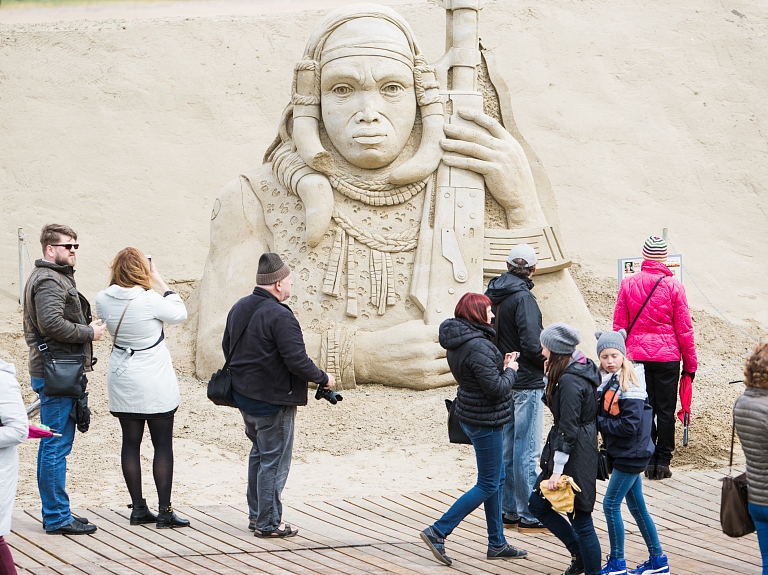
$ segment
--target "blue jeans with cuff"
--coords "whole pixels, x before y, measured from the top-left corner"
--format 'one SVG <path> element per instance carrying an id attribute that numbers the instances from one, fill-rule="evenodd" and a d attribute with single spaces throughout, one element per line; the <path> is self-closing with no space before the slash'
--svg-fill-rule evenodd
<path id="1" fill-rule="evenodd" d="M 60 433 L 61 437 L 42 438 L 39 443 L 37 465 L 37 479 L 42 508 L 42 519 L 45 531 L 52 531 L 69 524 L 73 521 L 66 486 L 67 457 L 71 452 L 74 439 L 76 425 L 70 414 L 76 400 L 72 398 L 48 397 L 43 393 L 44 378 L 31 377 L 31 388 L 40 395 L 40 419 L 42 424 L 46 425 Z"/>
<path id="2" fill-rule="evenodd" d="M 528 500 L 535 487 L 535 481 L 538 475 L 538 461 L 541 454 L 544 417 L 544 405 L 542 401 L 544 389 L 522 389 L 513 391 L 512 421 L 504 425 L 504 452 L 505 480 L 503 490 L 502 510 L 510 519 L 516 516 L 530 522 L 536 521 L 528 507 Z"/>
<path id="3" fill-rule="evenodd" d="M 478 470 L 477 483 L 460 497 L 451 507 L 432 527 L 442 537 L 447 537 L 466 516 L 483 504 L 487 523 L 489 547 L 502 547 L 507 544 L 503 531 L 501 498 L 505 477 L 503 461 L 503 426 L 483 427 L 461 423 L 462 427 L 471 441 L 475 451 Z"/>
<path id="4" fill-rule="evenodd" d="M 768 575 L 768 506 L 757 505 L 750 503 L 748 507 L 750 515 L 755 525 L 757 534 L 758 542 L 762 558 L 762 575 Z"/>
<path id="5" fill-rule="evenodd" d="M 624 558 L 625 529 L 621 513 L 621 502 L 626 498 L 628 507 L 640 530 L 650 555 L 659 555 L 663 553 L 654 523 L 646 507 L 642 490 L 642 473 L 632 474 L 615 469 L 611 473 L 610 479 L 603 501 L 603 510 L 605 515 L 611 548 L 610 556 L 614 558 Z"/>

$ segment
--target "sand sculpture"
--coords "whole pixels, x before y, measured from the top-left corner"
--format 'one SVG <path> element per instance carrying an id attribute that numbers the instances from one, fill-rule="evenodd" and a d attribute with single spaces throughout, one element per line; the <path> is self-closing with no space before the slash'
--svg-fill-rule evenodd
<path id="1" fill-rule="evenodd" d="M 482 0 L 442 0 L 446 12 L 447 52 L 431 66 L 420 50 L 409 26 L 395 11 L 380 5 L 358 4 L 334 10 L 315 26 L 301 61 L 296 64 L 291 99 L 280 120 L 277 137 L 264 154 L 264 164 L 227 184 L 215 202 L 211 217 L 211 244 L 200 288 L 196 360 L 198 375 L 205 377 L 222 364 L 221 337 L 229 307 L 253 289 L 258 257 L 264 251 L 277 251 L 293 270 L 295 283 L 289 303 L 304 328 L 308 350 L 324 370 L 334 373 L 343 390 L 365 382 L 423 389 L 454 383 L 437 340 L 437 325 L 452 314 L 457 299 L 466 291 L 483 291 L 485 279 L 506 271 L 504 260 L 511 246 L 525 242 L 535 245 L 540 261 L 535 290 L 547 321 L 569 321 L 591 334 L 593 322 L 567 268 L 570 264 L 559 237 L 557 207 L 545 169 L 514 123 L 507 88 L 495 69 L 491 52 L 484 50 L 477 31 Z"/>

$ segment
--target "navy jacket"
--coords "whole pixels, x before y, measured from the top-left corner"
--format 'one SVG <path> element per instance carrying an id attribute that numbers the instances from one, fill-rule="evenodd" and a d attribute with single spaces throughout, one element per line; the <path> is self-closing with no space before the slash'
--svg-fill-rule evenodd
<path id="1" fill-rule="evenodd" d="M 456 402 L 456 416 L 460 421 L 470 425 L 489 427 L 501 426 L 511 420 L 512 389 L 516 375 L 513 369 L 503 367 L 504 357 L 490 339 L 496 334 L 490 326 L 472 323 L 462 318 L 451 318 L 444 321 L 439 327 L 439 343 L 447 350 L 446 355 L 451 372 L 459 385 Z"/>
<path id="2" fill-rule="evenodd" d="M 643 364 L 635 364 L 634 367 L 639 379 L 639 386 L 630 386 L 626 392 L 621 392 L 618 382 L 618 374 L 603 374 L 603 383 L 598 394 L 598 428 L 602 435 L 605 447 L 613 462 L 613 466 L 619 470 L 631 473 L 647 466 L 655 450 L 651 435 L 653 413 L 647 396 Z M 616 396 L 612 395 L 615 390 Z"/>
<path id="3" fill-rule="evenodd" d="M 266 290 L 256 287 L 252 294 L 239 300 L 229 312 L 222 344 L 225 357 L 229 357 L 234 339 L 245 329 L 231 359 L 230 368 L 233 390 L 244 396 L 276 405 L 306 405 L 309 380 L 322 386 L 328 382 L 328 376 L 316 366 L 307 354 L 300 325 L 289 307 L 281 303 Z M 255 307 L 266 299 L 270 301 L 261 307 L 251 321 Z"/>
<path id="4" fill-rule="evenodd" d="M 490 280 L 486 294 L 492 301 L 492 309 L 497 318 L 495 324 L 498 330 L 498 348 L 504 354 L 514 351 L 521 352 L 518 361 L 519 367 L 514 389 L 540 389 L 544 387 L 543 379 L 544 375 L 543 365 L 545 359 L 542 354 L 540 336 L 542 329 L 542 316 L 535 297 L 532 293 L 533 283 L 529 278 L 521 278 L 508 272 Z"/>

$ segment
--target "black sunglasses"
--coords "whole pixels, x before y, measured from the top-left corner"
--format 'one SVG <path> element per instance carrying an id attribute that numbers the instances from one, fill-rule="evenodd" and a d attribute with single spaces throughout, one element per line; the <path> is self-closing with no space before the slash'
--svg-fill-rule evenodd
<path id="1" fill-rule="evenodd" d="M 74 248 L 75 250 L 79 249 L 79 243 L 71 244 L 72 243 L 69 243 L 65 244 L 50 244 L 51 246 L 56 247 L 63 247 L 68 251 Z"/>

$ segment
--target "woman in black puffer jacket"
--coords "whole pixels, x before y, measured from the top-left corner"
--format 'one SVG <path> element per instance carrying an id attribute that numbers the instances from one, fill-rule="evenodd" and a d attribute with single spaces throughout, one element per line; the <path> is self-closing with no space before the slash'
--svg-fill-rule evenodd
<path id="1" fill-rule="evenodd" d="M 444 540 L 467 515 L 484 503 L 489 539 L 487 559 L 523 558 L 528 554 L 507 544 L 503 531 L 501 501 L 505 475 L 503 460 L 502 426 L 511 419 L 512 388 L 516 378 L 517 364 L 513 352 L 503 357 L 491 340 L 495 333 L 490 324 L 493 317 L 490 299 L 481 294 L 467 293 L 459 301 L 455 310 L 455 317 L 442 322 L 439 332 L 440 343 L 447 351 L 447 359 L 452 373 L 458 384 L 455 413 L 462 427 L 471 441 L 475 451 L 478 468 L 478 479 L 476 485 L 459 498 L 440 519 L 420 534 L 440 563 L 450 565 L 451 561 L 445 553 Z"/>

